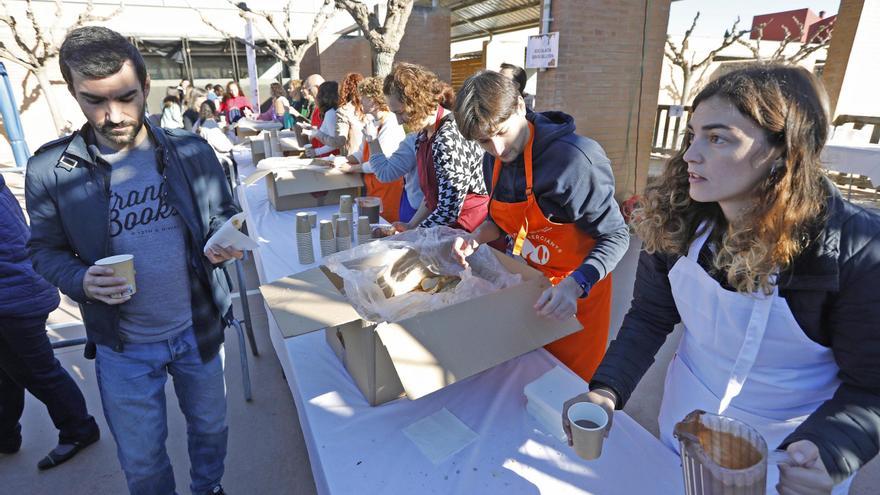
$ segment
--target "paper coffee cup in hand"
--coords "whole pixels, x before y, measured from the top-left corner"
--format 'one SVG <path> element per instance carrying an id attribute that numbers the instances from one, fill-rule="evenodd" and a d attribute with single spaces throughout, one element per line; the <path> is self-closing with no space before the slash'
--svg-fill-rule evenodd
<path id="1" fill-rule="evenodd" d="M 587 402 L 578 402 L 571 406 L 567 413 L 570 425 L 573 448 L 578 456 L 586 460 L 593 460 L 600 457 L 606 429 L 609 421 L 607 412 L 600 405 Z"/>
<path id="2" fill-rule="evenodd" d="M 114 299 L 120 299 L 126 296 L 130 296 L 136 294 L 136 288 L 134 262 L 133 263 L 134 256 L 130 254 L 123 254 L 100 259 L 95 262 L 95 266 L 102 266 L 111 268 L 114 272 L 113 277 L 126 278 L 126 289 L 120 293 L 109 296 Z"/>

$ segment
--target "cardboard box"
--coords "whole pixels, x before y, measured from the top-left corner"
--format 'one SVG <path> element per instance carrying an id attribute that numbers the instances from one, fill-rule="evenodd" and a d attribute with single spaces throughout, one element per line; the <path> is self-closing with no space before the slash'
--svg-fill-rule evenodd
<path id="1" fill-rule="evenodd" d="M 281 150 L 280 156 L 301 156 L 303 149 L 297 143 L 297 138 L 294 131 L 287 130 L 279 131 L 279 143 Z M 250 137 L 250 145 L 253 161 L 256 165 L 260 160 L 267 158 L 266 149 L 265 145 L 269 137 L 269 131 L 263 131 L 262 133 Z"/>
<path id="2" fill-rule="evenodd" d="M 540 317 L 533 309 L 534 303 L 550 283 L 540 272 L 503 254 L 492 251 L 510 272 L 522 274 L 522 284 L 393 323 L 375 324 L 364 321 L 344 296 L 343 280 L 322 266 L 261 286 L 260 290 L 284 337 L 289 338 L 324 329 L 327 342 L 341 360 L 370 405 L 382 404 L 405 395 L 412 399 L 417 399 L 570 334 L 582 328 L 575 318 L 562 322 Z"/>
<path id="3" fill-rule="evenodd" d="M 363 183 L 360 174 L 347 174 L 330 168 L 319 170 L 315 169 L 293 170 L 278 170 L 266 175 L 266 183 L 269 200 L 277 211 L 284 211 L 294 209 L 318 207 L 333 204 L 338 204 L 342 195 L 360 196 Z"/>

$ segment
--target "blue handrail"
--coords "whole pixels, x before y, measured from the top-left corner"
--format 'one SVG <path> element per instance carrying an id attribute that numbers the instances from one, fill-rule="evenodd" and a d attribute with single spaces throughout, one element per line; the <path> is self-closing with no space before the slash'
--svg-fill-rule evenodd
<path id="1" fill-rule="evenodd" d="M 30 155 L 25 139 L 17 107 L 15 103 L 12 86 L 9 80 L 8 74 L 4 64 L 0 61 L 0 79 L 2 79 L 2 87 L 0 87 L 0 115 L 2 115 L 4 125 L 13 153 L 15 161 L 18 167 L 26 167 L 27 161 Z"/>

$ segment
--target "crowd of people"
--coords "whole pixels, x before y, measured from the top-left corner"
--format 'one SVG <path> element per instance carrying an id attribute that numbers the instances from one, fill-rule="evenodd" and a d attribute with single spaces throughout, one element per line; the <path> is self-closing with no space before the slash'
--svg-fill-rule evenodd
<path id="1" fill-rule="evenodd" d="M 88 338 L 86 355 L 94 358 L 103 408 L 131 494 L 172 494 L 176 487 L 166 448 L 165 382 L 169 373 L 187 422 L 193 494 L 220 494 L 227 440 L 222 354 L 223 330 L 230 318 L 230 295 L 224 265 L 243 253 L 205 243 L 237 211 L 221 165 L 233 146 L 223 127 L 243 117 L 275 121 L 310 141 L 308 157 L 331 157 L 342 172 L 362 175 L 367 194 L 382 198 L 385 218 L 399 231 L 445 225 L 461 230 L 450 249 L 463 263 L 482 243 L 522 258 L 552 282 L 533 307 L 540 316 L 562 320 L 576 317 L 584 329 L 547 346 L 547 350 L 587 382 L 589 390 L 565 403 L 592 402 L 612 413 L 624 406 L 675 324 L 685 327 L 679 350 L 668 370 L 659 421 L 662 442 L 677 450 L 670 428 L 693 409 L 718 410 L 747 422 L 791 459 L 768 472 L 768 486 L 784 494 L 845 493 L 857 470 L 877 455 L 880 442 L 880 296 L 870 288 L 880 273 L 880 216 L 845 201 L 823 174 L 819 158 L 829 127 L 822 85 L 804 69 L 771 65 L 743 68 L 717 78 L 697 95 L 683 148 L 670 159 L 661 177 L 648 186 L 629 226 L 617 205 L 612 164 L 599 142 L 577 133 L 574 117 L 561 111 L 535 111 L 524 93 L 526 72 L 512 64 L 470 76 L 457 92 L 425 67 L 400 61 L 384 79 L 351 73 L 341 81 L 326 81 L 319 75 L 271 85 L 271 98 L 255 109 L 235 82 L 198 89 L 185 82 L 167 93 L 159 127 L 144 118 L 150 83 L 141 53 L 125 38 L 107 28 L 87 27 L 70 32 L 60 50 L 63 77 L 88 122 L 80 131 L 41 147 L 28 164 L 26 194 L 31 234 L 10 194 L 1 191 L 0 261 L 0 305 L 0 453 L 15 453 L 21 441 L 19 418 L 25 388 L 45 403 L 59 432 L 59 444 L 40 464 L 43 469 L 61 464 L 100 438 L 76 385 L 53 356 L 44 328 L 47 314 L 59 304 L 56 288 L 80 304 Z M 613 271 L 629 247 L 631 227 L 643 241 L 632 305 L 615 340 L 608 347 Z M 138 293 L 127 294 L 124 280 L 95 261 L 122 252 L 135 255 Z"/>

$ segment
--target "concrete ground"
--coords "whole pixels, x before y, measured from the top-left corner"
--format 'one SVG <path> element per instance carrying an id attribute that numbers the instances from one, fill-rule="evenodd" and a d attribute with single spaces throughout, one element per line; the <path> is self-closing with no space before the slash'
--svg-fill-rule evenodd
<path id="1" fill-rule="evenodd" d="M 250 373 L 254 394 L 252 403 L 243 400 L 237 339 L 230 329 L 227 334 L 226 355 L 226 375 L 228 391 L 229 450 L 224 485 L 229 494 L 289 494 L 310 495 L 316 493 L 308 457 L 294 404 L 280 366 L 269 342 L 265 311 L 258 293 L 249 297 L 260 357 L 250 356 Z M 103 438 L 67 464 L 46 472 L 38 472 L 35 463 L 55 445 L 58 436 L 43 405 L 28 394 L 22 422 L 24 440 L 21 452 L 10 456 L 0 455 L 0 495 L 82 495 L 98 493 L 112 495 L 126 493 L 125 483 L 116 457 L 115 446 L 102 414 L 93 363 L 82 357 L 82 346 L 56 351 L 57 357 L 83 390 L 90 411 L 102 427 Z M 657 360 L 640 384 L 625 411 L 656 436 L 658 430 L 656 418 L 662 392 L 665 369 L 678 341 L 679 333 L 674 333 L 657 356 Z M 188 457 L 186 449 L 185 424 L 169 382 L 167 389 L 169 417 L 168 452 L 174 467 L 179 492 L 188 493 Z M 612 333 L 618 328 L 629 305 L 638 254 L 638 243 L 634 242 L 626 256 L 615 272 Z M 52 339 L 84 337 L 77 306 L 67 300 L 50 317 L 50 335 Z M 876 494 L 880 489 L 880 461 L 875 460 L 860 471 L 850 493 L 856 495 Z M 248 288 L 256 288 L 257 283 L 252 261 L 246 261 Z M 11 187 L 17 194 L 21 193 L 20 179 L 6 174 Z M 240 305 L 236 303 L 236 315 L 241 315 Z"/>

